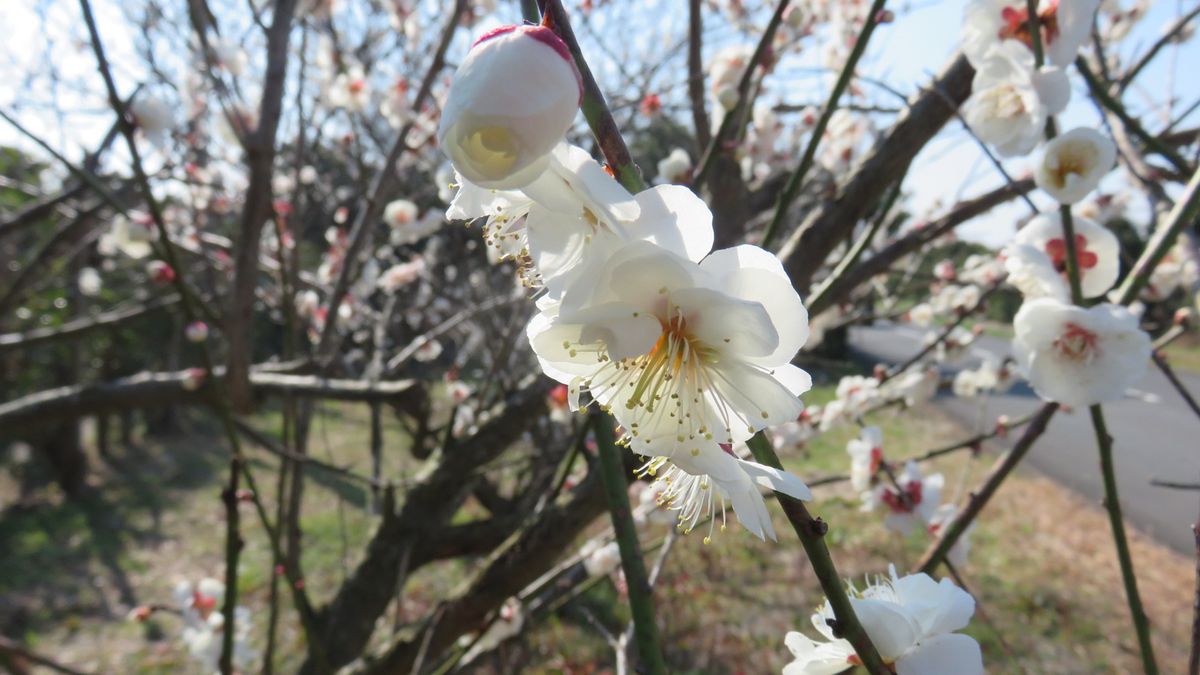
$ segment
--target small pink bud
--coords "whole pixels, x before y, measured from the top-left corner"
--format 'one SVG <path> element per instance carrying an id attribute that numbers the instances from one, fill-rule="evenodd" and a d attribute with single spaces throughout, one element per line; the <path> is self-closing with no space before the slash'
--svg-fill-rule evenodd
<path id="1" fill-rule="evenodd" d="M 209 330 L 207 324 L 199 319 L 188 324 L 185 330 L 186 339 L 190 342 L 195 343 L 202 343 L 207 339 Z"/>

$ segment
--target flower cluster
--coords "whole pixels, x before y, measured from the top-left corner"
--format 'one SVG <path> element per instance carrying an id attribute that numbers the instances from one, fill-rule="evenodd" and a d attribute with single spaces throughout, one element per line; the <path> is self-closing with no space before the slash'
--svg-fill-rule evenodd
<path id="1" fill-rule="evenodd" d="M 661 502 L 679 511 L 679 525 L 687 531 L 705 519 L 723 518 L 726 501 L 744 525 L 757 536 L 775 538 L 760 489 L 767 486 L 803 500 L 812 497 L 806 486 L 793 476 L 742 458 L 739 446 L 762 428 L 796 420 L 803 408 L 798 396 L 811 387 L 809 375 L 789 363 L 807 339 L 807 314 L 778 258 L 754 245 L 713 251 L 712 215 L 703 201 L 681 186 L 661 185 L 632 194 L 584 150 L 564 142 L 581 94 L 578 75 L 566 47 L 549 28 L 526 26 L 495 29 L 478 40 L 454 77 L 439 128 L 439 142 L 456 170 L 458 191 L 446 215 L 452 219 L 485 219 L 484 238 L 501 259 L 515 259 L 526 285 L 537 291 L 537 313 L 526 328 L 529 341 L 546 374 L 567 386 L 568 405 L 576 410 L 585 395 L 616 418 L 622 429 L 621 443 L 647 458 L 639 473 L 656 478 Z M 539 73 L 521 81 L 530 83 L 529 92 L 496 75 L 508 72 Z"/>
<path id="2" fill-rule="evenodd" d="M 1063 206 L 1060 212 L 1039 215 L 1021 229 L 1002 254 L 1009 281 L 1027 298 L 1014 320 L 1016 361 L 1036 392 L 1043 398 L 1072 406 L 1085 406 L 1120 397 L 1144 371 L 1150 355 L 1150 338 L 1139 329 L 1137 317 L 1124 306 L 1105 303 L 1086 308 L 1073 305 L 1068 269 L 1077 271 L 1080 299 L 1100 298 L 1111 289 L 1119 276 L 1119 244 L 1115 235 L 1098 222 L 1070 213 L 1070 206 L 1090 195 L 1113 166 L 1116 154 L 1114 142 L 1092 129 L 1077 128 L 1051 139 L 1042 147 L 1034 174 L 1037 186 Z M 973 0 L 965 13 L 961 47 L 977 70 L 972 96 L 966 105 L 966 118 L 978 136 L 1006 157 L 1031 153 L 1040 142 L 1048 119 L 1062 110 L 1071 94 L 1065 71 L 1091 30 L 1100 0 L 1061 0 L 1044 4 L 1037 17 L 1029 17 L 1028 4 L 1015 0 Z M 994 387 L 990 373 L 961 374 L 954 384 L 964 395 Z M 1034 50 L 1042 48 L 1045 64 L 1038 69 Z"/>

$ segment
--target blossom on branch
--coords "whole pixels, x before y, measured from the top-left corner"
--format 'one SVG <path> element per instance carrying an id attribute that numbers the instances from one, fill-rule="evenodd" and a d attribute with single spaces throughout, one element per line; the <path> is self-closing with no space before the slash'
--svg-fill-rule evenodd
<path id="1" fill-rule="evenodd" d="M 1075 407 L 1082 407 L 1121 398 L 1127 388 L 1144 375 L 1151 355 L 1150 337 L 1139 328 L 1137 317 L 1125 307 L 1106 303 L 1087 308 L 1071 305 L 1049 298 L 1026 301 L 1014 319 L 1015 338 L 1013 343 L 1017 364 L 1037 394 L 1044 399 Z"/>
<path id="2" fill-rule="evenodd" d="M 982 655 L 978 644 L 972 637 L 954 632 L 966 627 L 975 610 L 975 601 L 969 594 L 946 579 L 936 582 L 924 573 L 897 577 L 894 566 L 889 567 L 890 578 L 877 581 L 859 592 L 851 587 L 850 602 L 864 629 L 884 661 L 895 669 L 896 675 L 983 675 Z M 782 669 L 783 675 L 835 675 L 861 663 L 850 642 L 838 636 L 832 605 L 827 601 L 812 617 L 813 626 L 825 640 L 819 643 L 798 632 L 788 632 L 784 642 L 795 659 Z"/>

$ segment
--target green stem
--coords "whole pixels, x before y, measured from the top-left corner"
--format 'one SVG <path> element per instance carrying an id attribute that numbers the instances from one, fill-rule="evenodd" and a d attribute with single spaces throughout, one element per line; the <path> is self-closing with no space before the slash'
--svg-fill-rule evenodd
<path id="1" fill-rule="evenodd" d="M 885 4 L 886 0 L 874 0 L 861 31 L 843 68 L 813 130 L 808 144 L 797 168 L 790 177 L 776 204 L 773 216 L 763 236 L 761 246 L 769 250 L 780 233 L 781 227 L 791 205 L 798 196 L 804 181 L 814 162 L 816 151 L 826 128 L 833 114 L 837 109 L 839 99 L 851 81 L 857 64 L 865 50 Z"/>
<path id="2" fill-rule="evenodd" d="M 1166 225 L 1156 231 L 1147 247 L 1126 278 L 1119 291 L 1118 304 L 1127 305 L 1133 301 L 1148 282 L 1151 273 L 1170 250 L 1180 233 L 1195 221 L 1200 214 L 1200 168 L 1193 175 L 1186 187 L 1184 193 L 1168 215 Z"/>
<path id="3" fill-rule="evenodd" d="M 1126 111 L 1124 107 L 1108 90 L 1092 71 L 1082 56 L 1076 59 L 1076 66 L 1088 86 L 1089 90 L 1102 106 L 1113 113 L 1130 133 L 1139 138 L 1148 149 L 1168 160 L 1177 171 L 1185 175 L 1192 170 L 1190 164 L 1180 155 L 1160 140 L 1146 131 L 1144 127 Z"/>
<path id="4" fill-rule="evenodd" d="M 824 521 L 811 515 L 802 501 L 777 492 L 778 500 L 798 536 L 837 620 L 836 634 L 850 642 L 863 665 L 869 672 L 878 675 L 891 675 L 892 671 L 883 661 L 862 624 L 858 620 L 824 539 L 829 527 Z M 781 470 L 782 466 L 771 444 L 761 431 L 747 442 L 757 462 Z"/>
<path id="5" fill-rule="evenodd" d="M 1105 491 L 1104 503 L 1112 529 L 1128 603 L 1138 640 L 1145 674 L 1156 675 L 1158 671 L 1151 640 L 1149 623 L 1137 587 L 1137 581 L 1126 535 L 1119 501 L 1112 447 L 1112 438 L 1108 432 L 1100 405 L 1092 405 L 1090 409 L 1091 419 L 1098 443 Z"/>
<path id="6" fill-rule="evenodd" d="M 604 156 L 618 181 L 630 192 L 636 193 L 645 189 L 646 185 L 630 153 L 601 91 L 585 59 L 560 0 L 546 0 L 543 9 L 549 25 L 564 42 L 572 55 L 580 75 L 583 87 L 583 94 L 580 106 Z"/>
<path id="7" fill-rule="evenodd" d="M 617 446 L 611 418 L 606 414 L 597 413 L 593 416 L 591 425 L 598 445 L 599 466 L 628 589 L 629 604 L 633 618 L 635 639 L 645 672 L 655 675 L 667 672 L 661 649 L 661 642 L 655 620 L 655 607 L 635 524 L 632 517 L 621 447 Z"/>

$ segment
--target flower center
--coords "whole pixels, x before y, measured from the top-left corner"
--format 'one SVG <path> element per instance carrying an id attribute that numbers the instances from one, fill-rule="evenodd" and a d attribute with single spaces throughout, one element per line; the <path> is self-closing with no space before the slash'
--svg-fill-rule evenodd
<path id="1" fill-rule="evenodd" d="M 1067 322 L 1065 326 L 1065 331 L 1053 344 L 1065 357 L 1075 360 L 1089 360 L 1094 354 L 1097 348 L 1098 338 L 1097 334 L 1072 322 Z"/>
<path id="2" fill-rule="evenodd" d="M 474 129 L 463 138 L 462 147 L 464 152 L 480 171 L 490 176 L 502 176 L 508 174 L 517 161 L 519 152 L 517 139 L 510 129 L 499 126 L 487 126 Z"/>
<path id="3" fill-rule="evenodd" d="M 1065 238 L 1056 238 L 1048 241 L 1045 246 L 1045 251 L 1050 258 L 1056 270 L 1060 273 L 1065 273 L 1067 252 Z M 1082 270 L 1093 269 L 1098 263 L 1098 256 L 1095 252 L 1087 250 L 1087 238 L 1080 234 L 1075 234 L 1075 245 L 1078 267 Z"/>
<path id="4" fill-rule="evenodd" d="M 1029 14 L 1027 8 L 1007 6 L 1000 13 L 1004 23 L 997 35 L 1002 39 L 1016 39 L 1032 49 L 1032 41 L 1029 29 Z M 1039 25 L 1041 29 L 1041 40 L 1043 45 L 1048 45 L 1054 42 L 1060 34 L 1057 15 L 1058 0 L 1050 0 L 1042 5 L 1038 13 Z"/>
<path id="5" fill-rule="evenodd" d="M 891 488 L 885 491 L 882 496 L 882 501 L 890 508 L 893 513 L 910 513 L 922 502 L 923 483 L 919 481 L 909 481 L 903 488 L 903 493 Z"/>

